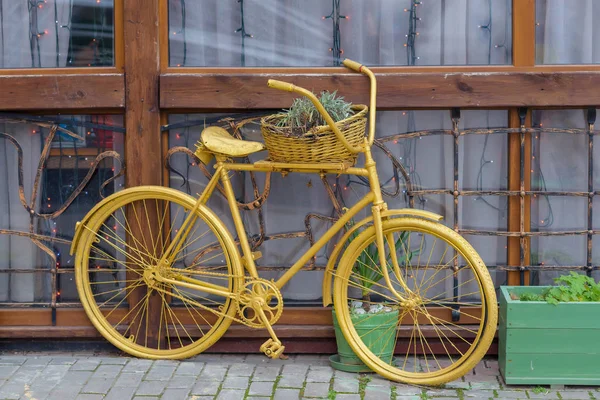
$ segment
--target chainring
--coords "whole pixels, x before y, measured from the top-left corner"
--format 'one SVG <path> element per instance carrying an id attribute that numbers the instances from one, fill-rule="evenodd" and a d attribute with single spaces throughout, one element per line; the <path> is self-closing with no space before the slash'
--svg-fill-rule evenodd
<path id="1" fill-rule="evenodd" d="M 239 317 L 245 325 L 255 328 L 264 328 L 265 326 L 255 309 L 257 302 L 261 304 L 262 309 L 267 318 L 270 325 L 275 324 L 279 319 L 283 311 L 283 299 L 279 290 L 272 281 L 260 278 L 246 281 L 238 293 L 236 297 Z"/>

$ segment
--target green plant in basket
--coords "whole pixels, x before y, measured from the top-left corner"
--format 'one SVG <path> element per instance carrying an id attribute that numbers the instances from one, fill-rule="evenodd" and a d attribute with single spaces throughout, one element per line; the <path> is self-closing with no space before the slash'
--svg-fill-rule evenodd
<path id="1" fill-rule="evenodd" d="M 283 112 L 282 116 L 277 123 L 278 127 L 289 128 L 294 135 L 303 135 L 311 129 L 318 126 L 325 125 L 326 123 L 312 102 L 307 97 L 295 98 L 291 107 Z M 343 97 L 337 95 L 337 91 L 331 92 L 323 91 L 319 99 L 321 103 L 335 122 L 348 118 L 354 114 L 352 108 L 352 103 L 346 102 Z"/>

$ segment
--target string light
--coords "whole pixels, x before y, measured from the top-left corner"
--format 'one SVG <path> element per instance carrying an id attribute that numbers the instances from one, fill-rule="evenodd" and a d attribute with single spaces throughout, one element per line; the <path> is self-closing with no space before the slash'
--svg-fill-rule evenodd
<path id="1" fill-rule="evenodd" d="M 322 17 L 323 20 L 330 19 L 332 20 L 333 27 L 332 40 L 333 44 L 329 51 L 332 52 L 333 60 L 333 66 L 337 66 L 341 65 L 341 57 L 344 53 L 344 51 L 341 47 L 341 39 L 340 24 L 340 20 L 349 20 L 351 17 L 340 14 L 340 0 L 332 0 L 332 10 L 330 14 Z"/>
<path id="2" fill-rule="evenodd" d="M 241 66 L 246 66 L 245 53 L 245 42 L 246 38 L 253 38 L 253 36 L 246 31 L 245 27 L 244 4 L 244 0 L 238 0 L 239 6 L 240 4 L 241 26 L 234 33 L 240 33 L 241 37 L 241 53 L 240 58 Z"/>
<path id="3" fill-rule="evenodd" d="M 417 36 L 419 36 L 419 32 L 417 30 L 417 22 L 421 21 L 421 18 L 417 14 L 417 10 L 418 6 L 422 5 L 422 2 L 418 0 L 413 0 L 411 3 L 410 9 L 406 8 L 405 7 L 404 12 L 409 12 L 409 28 L 408 32 L 405 36 L 407 40 L 404 45 L 407 49 L 407 61 L 408 65 L 416 65 L 416 61 L 420 59 L 416 54 L 416 50 L 415 43 Z"/>

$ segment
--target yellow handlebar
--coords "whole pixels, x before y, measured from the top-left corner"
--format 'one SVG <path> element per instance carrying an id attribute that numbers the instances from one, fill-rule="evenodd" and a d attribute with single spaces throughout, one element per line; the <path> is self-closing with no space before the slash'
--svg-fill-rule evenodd
<path id="1" fill-rule="evenodd" d="M 376 100 L 377 86 L 376 79 L 374 75 L 371 70 L 357 62 L 347 59 L 343 61 L 344 66 L 357 72 L 359 72 L 369 77 L 370 81 L 370 94 L 369 117 L 369 124 L 368 145 L 371 146 L 374 141 L 376 121 Z"/>
<path id="2" fill-rule="evenodd" d="M 284 91 L 293 92 L 295 87 L 294 85 L 286 82 L 275 80 L 269 79 L 267 83 L 269 87 Z"/>
<path id="3" fill-rule="evenodd" d="M 351 60 L 350 59 L 346 59 L 343 61 L 343 65 L 352 70 L 356 72 L 361 72 L 362 64 L 359 63 Z"/>
<path id="4" fill-rule="evenodd" d="M 293 92 L 303 95 L 310 99 L 337 137 L 349 151 L 356 154 L 363 151 L 363 146 L 353 146 L 348 142 L 343 134 L 338 128 L 333 120 L 317 98 L 312 92 L 305 89 L 289 83 L 270 79 L 267 83 L 269 87 L 284 91 Z M 370 90 L 369 123 L 368 145 L 371 146 L 373 144 L 375 133 L 376 94 L 377 88 L 376 79 L 373 73 L 366 67 L 357 62 L 345 58 L 343 65 L 354 71 L 359 72 L 369 77 L 371 85 Z"/>

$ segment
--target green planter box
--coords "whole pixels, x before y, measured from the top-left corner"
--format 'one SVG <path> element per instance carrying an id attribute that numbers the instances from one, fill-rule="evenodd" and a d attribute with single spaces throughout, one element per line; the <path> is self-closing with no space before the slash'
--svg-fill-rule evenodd
<path id="1" fill-rule="evenodd" d="M 554 305 L 543 302 L 525 302 L 510 299 L 510 293 L 520 294 L 526 292 L 540 293 L 548 287 L 502 287 L 499 299 L 499 369 L 507 384 L 549 385 L 600 385 L 600 302 L 562 303 Z"/>

